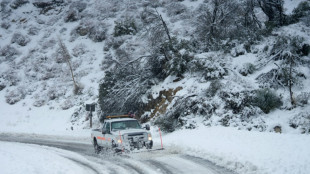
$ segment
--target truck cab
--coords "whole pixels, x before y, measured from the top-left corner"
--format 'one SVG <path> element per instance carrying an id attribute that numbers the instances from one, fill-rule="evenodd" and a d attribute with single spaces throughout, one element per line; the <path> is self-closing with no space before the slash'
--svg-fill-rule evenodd
<path id="1" fill-rule="evenodd" d="M 101 151 L 104 148 L 111 148 L 117 151 L 140 149 L 145 147 L 147 149 L 151 149 L 153 145 L 152 137 L 149 131 L 150 129 L 149 125 L 146 125 L 143 129 L 137 120 L 127 115 L 121 115 L 119 116 L 106 116 L 102 125 L 99 129 L 93 129 L 91 134 L 92 142 L 97 153 Z"/>

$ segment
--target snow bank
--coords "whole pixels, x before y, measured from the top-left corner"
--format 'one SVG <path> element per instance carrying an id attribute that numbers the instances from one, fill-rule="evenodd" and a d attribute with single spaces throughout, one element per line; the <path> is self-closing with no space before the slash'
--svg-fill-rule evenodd
<path id="1" fill-rule="evenodd" d="M 209 128 L 202 126 L 195 130 L 180 130 L 168 135 L 165 135 L 163 140 L 166 146 L 173 148 L 181 147 L 181 151 L 194 155 L 205 158 L 219 165 L 224 166 L 239 173 L 255 173 L 290 174 L 306 174 L 310 173 L 310 150 L 309 146 L 310 142 L 310 136 L 304 135 L 283 134 L 242 131 L 233 128 L 215 127 Z"/>
<path id="2" fill-rule="evenodd" d="M 80 174 L 89 173 L 90 171 L 81 166 L 69 159 L 64 155 L 60 155 L 47 149 L 39 146 L 15 143 L 1 142 L 0 140 L 0 163 L 1 173 L 6 174 L 39 174 L 43 173 L 46 174 Z M 66 156 L 70 156 L 74 159 L 75 157 L 67 153 Z M 84 157 L 78 157 L 81 159 Z M 62 152 L 65 154 L 65 151 Z"/>

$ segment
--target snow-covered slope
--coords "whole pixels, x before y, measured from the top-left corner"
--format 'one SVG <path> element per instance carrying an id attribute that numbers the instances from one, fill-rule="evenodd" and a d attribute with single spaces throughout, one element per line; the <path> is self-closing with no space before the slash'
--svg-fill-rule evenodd
<path id="1" fill-rule="evenodd" d="M 107 1 L 39 1 L 35 0 L 25 1 L 12 1 L 2 0 L 1 5 L 0 52 L 0 131 L 5 132 L 42 132 L 51 134 L 51 130 L 57 132 L 88 128 L 87 115 L 84 104 L 98 102 L 98 88 L 108 68 L 103 65 L 107 58 L 119 54 L 110 47 L 115 47 L 119 44 L 134 57 L 142 56 L 150 52 L 146 39 L 142 36 L 144 31 L 140 20 L 140 13 L 146 7 L 156 7 L 166 21 L 172 35 L 191 40 L 191 35 L 194 31 L 191 19 L 195 14 L 203 0 L 186 0 L 178 2 L 171 1 L 158 1 L 151 3 L 147 1 L 135 1 L 125 0 L 121 2 Z M 209 63 L 216 68 L 224 63 L 229 73 L 224 72 L 224 69 L 219 69 L 214 73 L 225 74 L 221 81 L 223 93 L 243 95 L 243 91 L 257 90 L 261 86 L 256 80 L 258 76 L 269 71 L 277 66 L 271 62 L 253 73 L 246 76 L 239 74 L 250 64 L 259 65 L 264 64 L 268 53 L 264 51 L 266 47 L 271 47 L 275 41 L 277 35 L 301 36 L 307 39 L 303 42 L 309 44 L 309 28 L 301 23 L 295 24 L 276 29 L 273 34 L 252 45 L 251 52 L 244 51 L 244 45 L 238 45 L 228 53 L 220 51 L 216 52 L 197 53 L 193 56 L 198 59 L 212 58 Z M 182 127 L 197 127 L 197 120 L 207 125 L 224 125 L 226 117 L 230 121 L 228 125 L 250 130 L 273 131 L 276 126 L 280 126 L 283 132 L 303 132 L 289 126 L 292 119 L 301 115 L 308 116 L 309 106 L 297 107 L 291 111 L 285 110 L 277 110 L 267 114 L 257 111 L 256 116 L 246 123 L 229 111 L 225 111 L 223 101 L 217 94 L 212 100 L 201 102 L 202 108 L 204 104 L 212 106 L 216 105 L 215 114 L 205 116 L 206 114 L 190 114 L 183 119 L 187 123 Z M 175 92 L 175 97 L 164 107 L 168 111 L 173 110 L 178 97 L 194 96 L 193 100 L 201 101 L 209 88 L 211 83 L 195 72 L 187 72 L 181 80 L 176 82 L 177 77 L 171 76 L 153 85 L 149 92 L 154 98 L 158 97 L 161 91 L 180 88 Z M 115 22 L 130 17 L 136 19 L 140 33 L 122 37 L 118 40 L 113 37 Z M 71 62 L 75 78 L 81 88 L 80 95 L 73 94 L 74 87 L 69 68 L 59 48 L 59 40 L 63 41 L 71 56 Z M 309 92 L 308 87 L 310 83 L 308 76 L 302 83 L 303 88 L 294 88 L 295 96 Z M 275 92 L 281 96 L 285 106 L 289 105 L 289 94 L 288 89 L 281 88 Z M 284 6 L 288 15 L 301 1 L 286 0 Z M 155 118 L 147 118 L 151 115 L 161 115 L 154 107 L 149 110 L 145 110 L 143 117 L 150 119 L 153 124 Z M 302 72 L 309 75 L 309 69 L 303 67 Z M 221 61 L 213 63 L 215 57 L 222 57 Z M 232 96 L 238 103 L 243 98 Z M 217 74 L 207 74 L 209 78 Z M 296 119 L 296 122 L 308 121 Z M 99 123 L 95 116 L 95 124 Z M 146 102 L 148 96 L 143 96 Z M 177 14 L 187 12 L 181 16 Z M 201 116 L 198 120 L 195 116 Z"/>

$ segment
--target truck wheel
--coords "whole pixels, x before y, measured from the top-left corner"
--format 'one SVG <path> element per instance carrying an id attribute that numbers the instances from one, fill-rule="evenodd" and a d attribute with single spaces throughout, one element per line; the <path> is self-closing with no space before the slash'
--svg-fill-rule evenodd
<path id="1" fill-rule="evenodd" d="M 148 143 L 146 143 L 146 148 L 148 149 L 152 149 L 153 143 L 153 141 L 152 141 Z"/>
<path id="2" fill-rule="evenodd" d="M 103 147 L 99 146 L 96 139 L 94 139 L 94 149 L 96 154 L 99 154 L 101 152 L 102 148 Z"/>

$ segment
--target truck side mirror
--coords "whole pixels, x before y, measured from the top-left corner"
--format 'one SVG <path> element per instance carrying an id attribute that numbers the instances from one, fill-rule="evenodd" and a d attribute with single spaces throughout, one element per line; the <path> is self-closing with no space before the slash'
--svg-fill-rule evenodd
<path id="1" fill-rule="evenodd" d="M 107 133 L 106 129 L 102 129 L 102 134 L 106 134 Z"/>
<path id="2" fill-rule="evenodd" d="M 148 124 L 146 124 L 145 127 L 146 130 L 150 130 L 150 125 Z"/>

